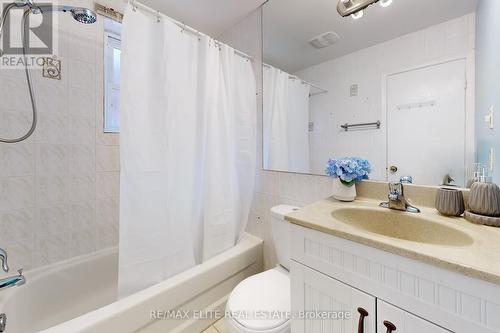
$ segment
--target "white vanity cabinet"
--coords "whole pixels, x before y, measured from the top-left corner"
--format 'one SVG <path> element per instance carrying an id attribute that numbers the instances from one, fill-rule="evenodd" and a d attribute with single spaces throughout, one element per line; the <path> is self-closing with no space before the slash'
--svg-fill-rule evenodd
<path id="1" fill-rule="evenodd" d="M 442 328 L 430 322 L 398 308 L 348 285 L 296 262 L 292 262 L 292 312 L 297 316 L 292 322 L 292 333 L 307 333 L 311 332 L 318 333 L 326 332 L 333 333 L 373 333 L 377 332 L 388 333 L 450 333 L 451 331 Z"/>
<path id="2" fill-rule="evenodd" d="M 292 318 L 292 333 L 352 332 L 375 333 L 472 333 L 500 333 L 500 286 L 486 281 L 474 278 L 416 260 L 401 256 L 326 233 L 294 225 L 292 229 L 291 303 L 293 315 L 301 312 L 328 311 L 351 311 L 351 320 L 313 319 L 304 319 L 299 316 Z M 364 318 L 362 328 L 358 328 L 360 316 L 357 308 L 363 308 L 369 314 Z M 385 321 L 392 323 L 396 330 L 387 327 Z"/>
<path id="3" fill-rule="evenodd" d="M 375 315 L 376 309 L 376 298 L 298 263 L 293 261 L 291 270 L 292 274 L 291 282 L 292 294 L 292 313 L 297 317 L 292 320 L 292 333 L 319 333 L 323 332 L 336 333 L 349 333 L 353 332 L 366 333 L 375 333 L 376 319 Z"/>

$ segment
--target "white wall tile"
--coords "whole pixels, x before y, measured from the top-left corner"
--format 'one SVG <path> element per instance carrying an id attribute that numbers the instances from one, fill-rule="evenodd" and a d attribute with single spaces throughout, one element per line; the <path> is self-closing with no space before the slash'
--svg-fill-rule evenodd
<path id="1" fill-rule="evenodd" d="M 28 209 L 5 211 L 0 213 L 0 242 L 3 244 L 9 242 L 15 242 L 23 240 L 33 239 L 35 232 L 35 214 L 33 208 L 26 208 Z"/>
<path id="2" fill-rule="evenodd" d="M 68 63 L 68 83 L 70 87 L 75 88 L 79 88 L 88 90 L 89 92 L 93 91 L 92 88 L 95 81 L 95 69 L 93 64 L 79 60 L 69 58 Z"/>
<path id="3" fill-rule="evenodd" d="M 76 203 L 69 204 L 69 211 L 70 209 L 69 220 L 72 231 L 85 229 L 88 228 L 96 228 L 96 219 L 95 200 L 90 200 L 88 201 L 83 201 Z"/>
<path id="4" fill-rule="evenodd" d="M 69 150 L 67 145 L 61 144 L 37 144 L 36 147 L 36 168 L 37 174 L 44 175 L 63 175 L 67 174 L 68 168 L 68 160 Z"/>
<path id="5" fill-rule="evenodd" d="M 35 266 L 42 266 L 67 259 L 70 257 L 70 233 L 59 233 L 57 234 L 50 234 L 52 235 L 38 237 L 35 241 L 34 256 L 33 258 Z"/>
<path id="6" fill-rule="evenodd" d="M 98 245 L 97 230 L 93 228 L 83 230 L 79 231 L 75 231 L 71 233 L 70 248 L 70 256 L 78 256 L 90 253 L 98 249 Z"/>
<path id="7" fill-rule="evenodd" d="M 100 227 L 109 226 L 115 227 L 118 226 L 119 220 L 119 201 L 117 197 L 107 197 L 109 198 L 98 199 L 96 203 L 96 222 Z"/>
<path id="8" fill-rule="evenodd" d="M 98 145 L 96 148 L 96 171 L 120 171 L 120 165 L 119 146 L 110 146 Z"/>
<path id="9" fill-rule="evenodd" d="M 70 231 L 70 225 L 69 220 L 70 216 L 69 205 L 57 205 L 59 206 L 43 207 L 37 209 L 36 234 L 37 237 L 46 237 L 51 235 Z"/>
<path id="10" fill-rule="evenodd" d="M 67 199 L 68 195 L 68 176 L 64 175 L 38 175 L 36 181 L 36 189 L 37 205 L 43 206 L 47 206 L 56 205 L 60 203 L 65 203 Z"/>
<path id="11" fill-rule="evenodd" d="M 96 176 L 97 198 L 99 199 L 113 197 L 119 197 L 119 172 L 97 172 Z"/>
<path id="12" fill-rule="evenodd" d="M 35 196 L 33 190 L 35 186 L 35 180 L 34 176 L 25 176 L 21 177 L 16 177 L 0 178 L 0 211 L 6 211 L 18 209 L 23 209 L 33 207 L 35 204 Z"/>
<path id="13" fill-rule="evenodd" d="M 35 171 L 35 162 L 34 145 L 30 144 L 22 143 L 21 144 L 11 145 L 0 145 L 0 174 L 5 177 L 14 176 L 34 175 Z"/>

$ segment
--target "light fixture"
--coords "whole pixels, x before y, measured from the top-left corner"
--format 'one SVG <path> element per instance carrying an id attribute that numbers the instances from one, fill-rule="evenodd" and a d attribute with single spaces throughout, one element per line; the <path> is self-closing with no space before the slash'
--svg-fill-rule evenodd
<path id="1" fill-rule="evenodd" d="M 356 20 L 362 18 L 364 14 L 363 10 L 361 10 L 356 12 L 352 14 L 351 13 L 351 17 Z"/>
<path id="2" fill-rule="evenodd" d="M 390 6 L 393 2 L 393 0 L 380 0 L 380 6 L 382 7 L 386 7 Z"/>
<path id="3" fill-rule="evenodd" d="M 380 0 L 340 0 L 338 1 L 337 10 L 338 12 L 341 16 L 346 17 L 350 15 L 355 14 L 363 10 L 369 6 L 379 1 Z M 363 15 L 361 13 L 361 16 L 357 15 L 356 17 L 359 18 Z"/>

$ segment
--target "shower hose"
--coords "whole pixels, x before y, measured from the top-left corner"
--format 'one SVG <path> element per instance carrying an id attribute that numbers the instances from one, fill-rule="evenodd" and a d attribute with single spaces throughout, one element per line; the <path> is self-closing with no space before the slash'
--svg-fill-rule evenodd
<path id="1" fill-rule="evenodd" d="M 4 138 L 0 136 L 0 143 L 17 143 L 25 140 L 31 136 L 35 130 L 37 123 L 37 109 L 36 104 L 30 71 L 28 68 L 27 59 L 27 47 L 26 42 L 28 30 L 27 32 L 26 27 L 26 21 L 28 17 L 31 12 L 31 9 L 26 9 L 23 15 L 21 25 L 21 31 L 22 37 L 24 65 L 25 75 L 28 86 L 29 93 L 32 109 L 32 123 L 30 129 L 23 135 L 21 137 L 9 139 L 10 138 Z M 2 37 L 4 25 L 7 16 L 11 9 L 17 5 L 13 3 L 6 6 L 2 14 L 0 22 L 0 38 Z M 0 57 L 4 56 L 3 55 L 3 50 L 0 50 Z"/>

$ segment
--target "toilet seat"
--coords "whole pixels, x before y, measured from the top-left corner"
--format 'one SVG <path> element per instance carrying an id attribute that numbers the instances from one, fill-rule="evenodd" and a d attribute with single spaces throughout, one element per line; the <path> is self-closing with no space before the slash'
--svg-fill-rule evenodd
<path id="1" fill-rule="evenodd" d="M 241 282 L 233 291 L 230 296 L 226 307 L 228 324 L 231 328 L 230 332 L 247 333 L 281 333 L 290 332 L 290 321 L 288 317 L 290 313 L 291 304 L 290 297 L 290 279 L 287 271 L 280 267 L 278 267 L 250 277 Z"/>
<path id="2" fill-rule="evenodd" d="M 229 318 L 231 319 L 226 319 L 226 324 L 228 328 L 230 333 L 290 333 L 291 331 L 291 325 L 290 321 L 285 322 L 282 326 L 277 327 L 273 329 L 259 330 L 254 330 L 243 326 L 233 319 Z"/>

